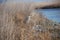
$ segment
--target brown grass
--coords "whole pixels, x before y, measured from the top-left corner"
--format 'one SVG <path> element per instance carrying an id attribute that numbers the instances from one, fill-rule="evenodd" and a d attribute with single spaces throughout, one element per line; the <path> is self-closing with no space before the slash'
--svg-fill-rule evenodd
<path id="1" fill-rule="evenodd" d="M 60 30 L 59 27 L 60 29 L 60 24 L 58 25 L 59 24 L 54 24 L 54 22 L 50 20 L 49 20 L 42 15 L 43 14 L 35 11 L 34 10 L 32 6 L 32 3 L 27 3 L 29 4 L 25 3 L 14 3 L 16 4 L 10 3 L 5 3 L 4 6 L 2 4 L 3 8 L 0 14 L 0 40 L 60 40 L 60 36 L 59 35 Z M 57 26 L 58 26 L 58 28 L 54 28 Z M 30 15 L 30 19 L 29 21 L 29 17 Z M 1 8 L 2 8 L 2 7 L 1 6 Z M 38 26 L 37 27 L 37 25 L 38 25 Z"/>

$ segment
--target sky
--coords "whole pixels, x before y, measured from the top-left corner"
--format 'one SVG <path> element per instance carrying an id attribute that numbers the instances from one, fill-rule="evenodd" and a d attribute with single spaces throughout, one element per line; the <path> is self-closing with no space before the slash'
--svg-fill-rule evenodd
<path id="1" fill-rule="evenodd" d="M 1 0 L 0 0 L 1 3 L 3 1 Z"/>
<path id="2" fill-rule="evenodd" d="M 33 0 L 36 2 L 54 2 L 56 0 Z"/>
<path id="3" fill-rule="evenodd" d="M 33 1 L 33 2 L 56 2 L 55 0 L 23 0 L 23 1 L 29 1 L 30 2 L 30 1 Z M 6 1 L 5 0 L 0 0 L 0 2 Z M 14 0 L 19 2 L 19 0 Z M 11 1 L 11 0 L 10 0 Z M 21 0 L 22 1 L 22 0 Z"/>

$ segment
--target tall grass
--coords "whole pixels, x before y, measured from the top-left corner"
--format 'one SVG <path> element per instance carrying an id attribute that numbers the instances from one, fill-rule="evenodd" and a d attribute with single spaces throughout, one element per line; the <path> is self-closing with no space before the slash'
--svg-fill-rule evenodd
<path id="1" fill-rule="evenodd" d="M 21 27 L 19 27 L 24 25 L 18 23 L 18 22 L 22 22 L 25 16 L 26 16 L 33 10 L 30 9 L 31 3 L 21 2 L 17 3 L 17 2 L 10 1 L 12 2 L 7 1 L 7 2 L 1 4 L 1 7 L 2 11 L 0 11 L 1 12 L 0 15 L 0 40 L 24 40 L 22 39 L 21 38 L 22 34 L 21 33 Z M 19 24 L 21 26 L 16 26 Z M 18 18 L 17 19 L 17 17 L 18 17 Z M 16 23 L 16 24 L 15 25 L 15 23 Z"/>
<path id="2" fill-rule="evenodd" d="M 1 4 L 1 6 L 0 6 L 0 40 L 51 40 L 51 33 L 49 31 L 52 31 L 50 30 L 48 31 L 48 29 L 53 28 L 53 25 L 51 24 L 52 22 L 43 16 L 42 14 L 43 14 L 35 11 L 34 6 L 33 5 L 34 3 L 33 2 L 30 2 L 28 3 L 28 2 L 21 1 L 21 2 L 14 2 L 12 1 L 10 2 L 10 0 L 8 0 L 8 1 Z M 34 27 L 38 28 L 38 30 L 34 29 Z M 29 20 L 29 16 L 30 16 L 30 20 Z M 27 21 L 29 21 L 28 23 Z M 38 27 L 36 27 L 38 25 Z M 45 30 L 47 30 L 46 32 Z M 42 28 L 42 31 L 41 31 Z M 39 27 L 39 28 L 38 27 Z M 41 28 L 40 28 L 41 27 Z"/>

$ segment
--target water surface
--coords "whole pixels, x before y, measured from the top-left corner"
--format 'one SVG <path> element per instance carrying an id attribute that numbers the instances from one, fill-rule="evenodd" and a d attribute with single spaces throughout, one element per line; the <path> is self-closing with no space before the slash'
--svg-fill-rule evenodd
<path id="1" fill-rule="evenodd" d="M 58 9 L 39 9 L 38 11 L 43 13 L 49 20 L 54 20 L 52 21 L 60 22 L 60 8 Z"/>

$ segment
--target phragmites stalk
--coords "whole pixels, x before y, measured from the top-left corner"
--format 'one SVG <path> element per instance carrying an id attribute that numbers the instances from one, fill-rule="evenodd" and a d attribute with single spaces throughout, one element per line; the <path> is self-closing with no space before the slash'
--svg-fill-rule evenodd
<path id="1" fill-rule="evenodd" d="M 0 5 L 0 40 L 53 40 L 56 39 L 57 40 L 58 38 L 55 37 L 58 37 L 59 35 L 58 33 L 59 32 L 59 29 L 54 28 L 54 25 L 53 25 L 54 23 L 52 21 L 49 20 L 42 13 L 40 13 L 35 10 L 35 4 L 34 3 L 36 3 L 31 1 L 29 3 L 28 2 L 25 2 L 23 0 L 22 1 L 21 0 L 20 1 L 16 1 L 16 0 L 8 0 L 6 2 L 4 1 L 3 3 L 1 3 L 1 5 Z M 55 34 L 55 36 L 53 35 L 55 33 L 51 31 L 55 31 L 56 34 Z M 55 29 L 57 30 L 58 32 L 55 31 Z M 59 24 L 58 27 L 60 26 Z M 55 38 L 53 39 L 53 38 Z M 34 5 L 33 4 L 34 4 Z M 57 34 L 58 34 L 58 35 Z"/>

